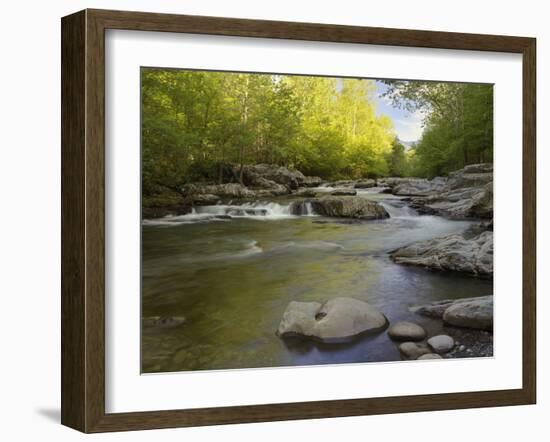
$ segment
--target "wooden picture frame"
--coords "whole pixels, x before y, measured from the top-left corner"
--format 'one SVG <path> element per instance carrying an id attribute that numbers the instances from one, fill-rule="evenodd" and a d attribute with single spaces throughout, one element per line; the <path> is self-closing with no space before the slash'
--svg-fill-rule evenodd
<path id="1" fill-rule="evenodd" d="M 536 42 L 533 38 L 300 23 L 101 10 L 84 10 L 62 19 L 62 379 L 62 424 L 84 432 L 98 432 L 316 418 L 528 404 L 536 403 L 536 312 L 535 308 L 536 274 Z M 153 31 L 297 40 L 499 52 L 522 54 L 523 60 L 523 384 L 519 389 L 291 403 L 109 414 L 105 412 L 105 112 L 105 29 Z"/>

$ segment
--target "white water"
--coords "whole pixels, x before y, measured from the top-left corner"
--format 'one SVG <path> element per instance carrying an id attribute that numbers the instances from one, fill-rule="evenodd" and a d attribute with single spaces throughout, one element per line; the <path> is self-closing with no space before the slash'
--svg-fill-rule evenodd
<path id="1" fill-rule="evenodd" d="M 258 202 L 239 204 L 220 204 L 209 206 L 198 206 L 192 209 L 191 213 L 177 216 L 170 215 L 159 219 L 143 220 L 143 225 L 156 226 L 167 226 L 183 224 L 189 224 L 214 221 L 226 221 L 233 218 L 243 218 L 261 220 L 278 220 L 295 218 L 298 216 L 317 216 L 313 211 L 311 203 L 309 202 L 281 204 L 273 202 L 258 201 Z"/>
<path id="2" fill-rule="evenodd" d="M 387 211 L 391 218 L 405 218 L 418 217 L 418 214 L 416 210 L 410 207 L 406 204 L 397 200 L 393 203 L 388 201 L 380 201 L 380 203 L 385 209 Z"/>
<path id="3" fill-rule="evenodd" d="M 377 186 L 369 188 L 364 188 L 352 189 L 352 187 L 343 185 L 341 186 L 335 187 L 324 184 L 318 187 L 314 187 L 310 188 L 312 190 L 318 193 L 330 193 L 337 190 L 357 190 L 357 195 L 366 194 L 371 194 L 380 193 L 384 191 L 388 187 L 381 187 Z"/>

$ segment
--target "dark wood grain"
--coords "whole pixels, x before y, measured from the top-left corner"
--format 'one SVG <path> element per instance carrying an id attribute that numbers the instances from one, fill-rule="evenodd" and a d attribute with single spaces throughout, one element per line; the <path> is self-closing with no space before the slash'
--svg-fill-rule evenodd
<path id="1" fill-rule="evenodd" d="M 88 10 L 94 18 L 101 21 L 106 29 L 122 29 L 148 31 L 170 32 L 282 39 L 331 42 L 400 46 L 485 51 L 514 52 L 519 53 L 528 44 L 529 38 L 503 36 L 399 29 L 290 22 L 182 15 L 102 10 Z"/>
<path id="2" fill-rule="evenodd" d="M 85 299 L 86 293 L 84 285 L 85 277 L 85 199 L 84 187 L 85 167 L 85 133 L 86 129 L 85 114 L 85 53 L 83 49 L 85 38 L 85 12 L 80 12 L 63 19 L 62 34 L 62 97 L 62 127 L 61 134 L 62 146 L 61 169 L 61 214 L 62 252 L 61 274 L 62 278 L 61 315 L 62 324 L 61 345 L 62 402 L 61 413 L 61 420 L 63 424 L 82 430 L 85 428 L 86 404 L 85 374 L 86 370 L 85 321 Z"/>
<path id="3" fill-rule="evenodd" d="M 535 308 L 536 278 L 536 159 L 535 40 L 531 38 L 298 23 L 97 10 L 86 10 L 64 18 L 62 26 L 62 423 L 84 432 L 114 431 L 329 417 L 528 404 L 534 403 L 536 396 Z M 519 53 L 523 55 L 523 370 L 523 388 L 509 390 L 295 403 L 110 414 L 105 413 L 105 120 L 105 67 L 104 34 L 106 29 L 119 29 L 332 42 Z"/>
<path id="4" fill-rule="evenodd" d="M 87 207 L 86 222 L 86 290 L 87 296 L 86 315 L 87 373 L 86 371 L 87 402 L 86 431 L 90 431 L 98 425 L 105 413 L 105 259 L 105 83 L 105 51 L 104 26 L 100 20 L 92 19 L 93 14 L 86 10 L 87 17 L 86 30 L 86 52 L 88 67 L 86 71 L 86 101 L 87 105 L 86 124 L 86 203 Z"/>
<path id="5" fill-rule="evenodd" d="M 535 403 L 536 399 L 536 94 L 536 41 L 532 39 L 524 49 L 523 54 L 523 204 L 523 388 Z"/>

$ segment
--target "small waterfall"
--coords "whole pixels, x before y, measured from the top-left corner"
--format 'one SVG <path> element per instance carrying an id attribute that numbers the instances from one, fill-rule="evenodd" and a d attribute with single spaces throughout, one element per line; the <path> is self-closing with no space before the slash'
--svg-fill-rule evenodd
<path id="1" fill-rule="evenodd" d="M 183 215 L 176 216 L 170 215 L 163 218 L 143 221 L 143 225 L 171 226 L 171 225 L 199 223 L 204 222 L 229 220 L 233 218 L 246 218 L 264 220 L 275 220 L 292 218 L 298 216 L 315 216 L 311 202 L 291 202 L 287 204 L 282 204 L 271 202 L 259 201 L 240 204 L 233 204 L 231 201 L 226 204 L 221 204 L 206 206 L 199 206 L 193 207 L 190 213 Z"/>
<path id="2" fill-rule="evenodd" d="M 404 218 L 417 217 L 418 213 L 412 208 L 408 206 L 405 202 L 397 200 L 391 202 L 387 200 L 385 201 L 380 201 L 380 203 L 386 210 L 389 214 L 391 218 Z"/>
<path id="3" fill-rule="evenodd" d="M 313 208 L 312 203 L 308 201 L 302 201 L 300 202 L 294 202 L 290 204 L 290 212 L 292 215 L 303 216 L 311 216 L 315 215 Z"/>
<path id="4" fill-rule="evenodd" d="M 227 204 L 220 204 L 212 206 L 200 206 L 195 208 L 196 214 L 206 214 L 214 216 L 241 217 L 257 217 L 276 218 L 285 217 L 291 215 L 290 206 L 278 204 L 279 203 L 258 201 L 241 204 L 232 204 L 231 202 Z"/>

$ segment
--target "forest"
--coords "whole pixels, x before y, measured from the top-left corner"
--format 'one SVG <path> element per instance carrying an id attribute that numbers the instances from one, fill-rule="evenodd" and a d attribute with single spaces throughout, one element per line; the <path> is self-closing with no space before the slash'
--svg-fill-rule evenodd
<path id="1" fill-rule="evenodd" d="M 417 81 L 381 80 L 387 87 L 384 96 L 397 108 L 422 112 L 424 129 L 421 139 L 408 149 L 399 141 L 390 116 L 377 113 L 375 80 L 285 75 L 253 74 L 142 68 L 141 79 L 142 127 L 142 189 L 144 196 L 155 194 L 162 188 L 175 189 L 188 182 L 201 181 L 220 182 L 224 163 L 233 163 L 241 166 L 262 163 L 277 164 L 297 169 L 305 174 L 333 180 L 398 176 L 432 177 L 442 175 L 470 164 L 493 161 L 493 85 Z"/>

